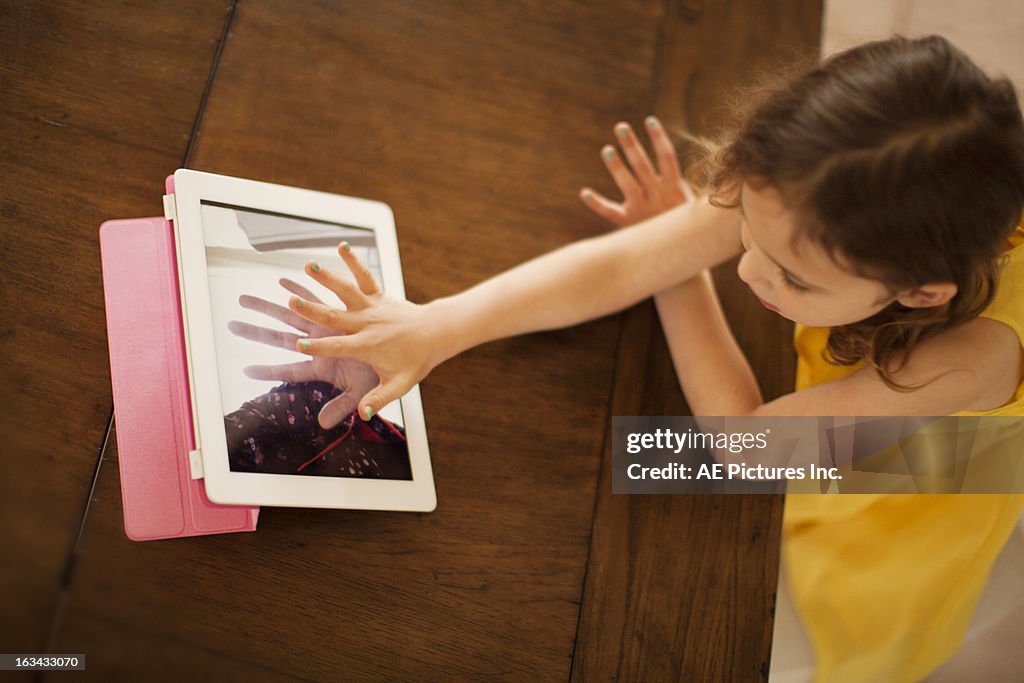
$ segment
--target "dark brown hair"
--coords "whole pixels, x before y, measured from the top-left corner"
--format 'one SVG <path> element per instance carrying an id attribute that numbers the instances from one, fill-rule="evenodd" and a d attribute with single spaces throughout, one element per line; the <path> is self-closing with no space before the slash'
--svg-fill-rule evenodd
<path id="1" fill-rule="evenodd" d="M 856 274 L 883 282 L 894 292 L 936 282 L 954 282 L 959 290 L 949 303 L 935 308 L 909 308 L 895 302 L 871 318 L 832 329 L 824 355 L 831 363 L 848 366 L 867 359 L 891 387 L 908 390 L 891 379 L 918 342 L 974 317 L 987 307 L 995 293 L 1001 250 L 1024 210 L 1024 124 L 1012 83 L 1003 78 L 991 79 L 944 38 L 932 36 L 919 39 L 896 38 L 867 44 L 833 56 L 785 85 L 765 92 L 727 142 L 705 159 L 705 171 L 716 204 L 735 207 L 743 180 L 763 181 L 777 188 L 800 219 L 799 233 L 810 237 L 835 256 L 840 255 Z"/>

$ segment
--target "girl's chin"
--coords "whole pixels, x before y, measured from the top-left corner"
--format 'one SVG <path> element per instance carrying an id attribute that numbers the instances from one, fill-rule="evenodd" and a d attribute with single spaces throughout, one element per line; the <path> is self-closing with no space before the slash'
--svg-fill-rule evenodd
<path id="1" fill-rule="evenodd" d="M 758 300 L 765 308 L 779 316 L 791 321 L 798 322 L 785 313 L 784 313 L 776 306 L 770 303 L 759 297 L 756 297 Z"/>
<path id="2" fill-rule="evenodd" d="M 807 321 L 783 312 L 776 306 L 754 294 L 755 298 L 768 310 L 786 319 L 798 324 L 808 327 L 834 327 L 860 321 L 860 319 L 856 320 L 840 322 L 841 321 L 817 320 Z"/>

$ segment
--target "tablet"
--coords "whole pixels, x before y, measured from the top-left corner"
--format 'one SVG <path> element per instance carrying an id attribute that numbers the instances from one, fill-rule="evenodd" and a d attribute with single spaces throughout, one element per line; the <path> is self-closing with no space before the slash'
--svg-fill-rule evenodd
<path id="1" fill-rule="evenodd" d="M 181 169 L 174 173 L 175 190 L 168 211 L 174 219 L 186 353 L 197 453 L 191 453 L 194 477 L 199 464 L 209 499 L 222 504 L 416 511 L 431 511 L 437 506 L 418 386 L 366 423 L 353 413 L 337 414 L 345 389 L 338 377 L 375 377 L 369 367 L 348 359 L 313 359 L 295 350 L 295 339 L 338 333 L 312 327 L 286 309 L 297 285 L 327 304 L 344 309 L 337 297 L 307 276 L 303 268 L 310 259 L 343 276 L 352 277 L 337 252 L 338 243 L 347 241 L 390 297 L 405 298 L 392 210 L 381 202 Z M 320 410 L 336 399 L 331 419 L 326 430 L 318 421 Z"/>

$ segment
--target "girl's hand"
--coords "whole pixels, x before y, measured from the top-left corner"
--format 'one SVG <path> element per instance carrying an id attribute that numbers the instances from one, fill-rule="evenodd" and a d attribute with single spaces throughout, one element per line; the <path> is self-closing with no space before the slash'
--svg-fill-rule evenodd
<path id="1" fill-rule="evenodd" d="M 663 127 L 655 117 L 649 116 L 644 122 L 657 159 L 657 170 L 653 165 L 644 148 L 626 122 L 615 125 L 615 133 L 629 166 L 621 159 L 612 145 L 605 146 L 601 153 L 602 159 L 624 197 L 621 203 L 612 201 L 588 187 L 581 189 L 580 196 L 585 205 L 600 216 L 621 227 L 635 224 L 695 198 L 695 194 L 687 182 L 683 179 L 675 149 Z"/>
<path id="2" fill-rule="evenodd" d="M 289 310 L 303 319 L 330 331 L 328 335 L 314 335 L 294 341 L 294 348 L 313 357 L 315 362 L 351 359 L 369 365 L 380 380 L 358 402 L 358 415 L 367 421 L 386 405 L 404 395 L 437 365 L 452 354 L 445 354 L 444 333 L 440 317 L 431 315 L 427 307 L 385 296 L 364 264 L 351 252 L 348 243 L 342 242 L 337 249 L 356 282 L 335 274 L 312 261 L 304 269 L 309 276 L 335 293 L 345 306 L 345 310 L 333 308 L 307 296 L 298 295 L 289 299 Z"/>
<path id="3" fill-rule="evenodd" d="M 310 360 L 278 365 L 249 366 L 243 369 L 246 375 L 254 379 L 293 382 L 325 381 L 332 384 L 344 393 L 323 405 L 318 417 L 319 424 L 325 429 L 331 429 L 353 412 L 364 395 L 378 384 L 378 377 L 369 365 L 349 358 L 335 358 L 315 357 Z M 257 297 L 245 295 L 238 299 L 241 306 L 278 320 L 305 334 L 306 340 L 336 335 L 333 329 L 306 320 L 286 308 Z M 294 350 L 300 335 L 232 320 L 228 326 L 230 331 L 240 337 L 272 346 Z M 322 305 L 320 300 L 306 288 L 288 279 L 281 279 L 280 283 L 287 291 Z"/>

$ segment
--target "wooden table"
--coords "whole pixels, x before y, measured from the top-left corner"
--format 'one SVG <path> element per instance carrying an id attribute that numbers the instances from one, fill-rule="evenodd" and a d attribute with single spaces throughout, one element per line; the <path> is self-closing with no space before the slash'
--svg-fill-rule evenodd
<path id="1" fill-rule="evenodd" d="M 383 200 L 395 209 L 408 296 L 417 302 L 447 295 L 542 252 L 609 229 L 580 205 L 575 192 L 585 183 L 613 193 L 597 154 L 619 119 L 638 125 L 651 110 L 669 124 L 714 132 L 724 97 L 752 69 L 776 66 L 791 52 L 817 50 L 821 2 L 471 2 L 271 2 L 83 3 L 70 1 L 6 3 L 0 10 L 0 186 L 0 375 L 4 476 L 0 481 L 0 587 L 0 652 L 86 652 L 89 680 L 422 680 L 491 677 L 515 680 L 762 680 L 767 677 L 782 500 L 771 496 L 614 496 L 609 489 L 611 415 L 686 413 L 651 304 L 571 329 L 501 341 L 471 351 L 438 368 L 422 385 L 439 505 L 431 514 L 264 509 L 257 533 L 135 544 L 123 535 L 96 229 L 107 218 L 159 214 L 163 176 L 180 166 Z M 726 266 L 716 274 L 731 318 L 769 397 L 788 390 L 793 373 L 786 328 L 750 299 Z"/>

